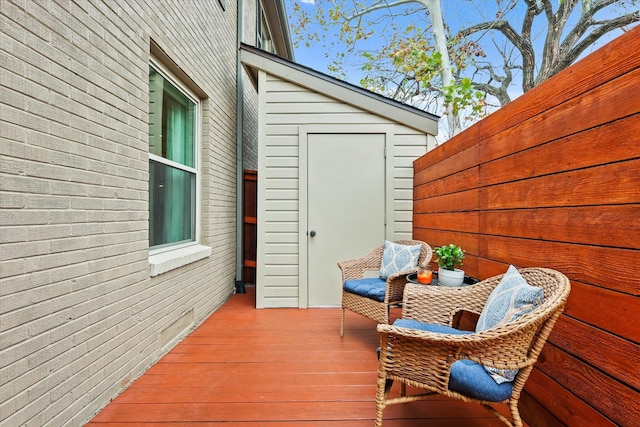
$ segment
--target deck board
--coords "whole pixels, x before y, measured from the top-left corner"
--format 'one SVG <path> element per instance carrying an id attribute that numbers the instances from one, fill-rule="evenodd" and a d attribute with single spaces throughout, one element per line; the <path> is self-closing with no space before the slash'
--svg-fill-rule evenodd
<path id="1" fill-rule="evenodd" d="M 285 427 L 372 426 L 374 421 L 377 361 L 375 349 L 380 345 L 374 322 L 351 312 L 347 313 L 344 338 L 339 337 L 340 309 L 255 309 L 255 289 L 250 287 L 245 294 L 235 295 L 223 306 L 98 414 L 87 426 L 94 427 L 137 426 L 238 426 Z M 481 406 L 435 396 L 431 401 L 391 406 L 386 409 L 384 425 L 388 427 L 414 427 L 427 425 L 437 427 L 467 426 L 490 427 L 503 425 Z"/>

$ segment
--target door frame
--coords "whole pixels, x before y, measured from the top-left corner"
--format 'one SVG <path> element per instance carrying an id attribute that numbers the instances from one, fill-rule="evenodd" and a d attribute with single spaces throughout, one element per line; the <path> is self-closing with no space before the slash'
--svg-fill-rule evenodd
<path id="1" fill-rule="evenodd" d="M 308 275 L 308 163 L 308 134 L 385 134 L 385 164 L 384 168 L 385 178 L 385 229 L 384 233 L 386 239 L 393 240 L 395 219 L 394 208 L 394 183 L 395 179 L 394 168 L 395 140 L 393 125 L 377 124 L 366 125 L 362 124 L 346 124 L 342 125 L 327 124 L 323 125 L 312 125 L 300 126 L 298 132 L 299 162 L 298 168 L 299 178 L 299 202 L 298 217 L 299 231 L 298 265 L 299 285 L 298 302 L 299 308 L 307 308 L 309 288 Z"/>

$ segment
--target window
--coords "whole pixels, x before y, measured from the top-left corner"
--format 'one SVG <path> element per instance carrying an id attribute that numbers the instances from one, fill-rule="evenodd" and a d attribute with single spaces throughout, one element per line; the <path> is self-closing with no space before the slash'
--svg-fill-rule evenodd
<path id="1" fill-rule="evenodd" d="M 149 206 L 150 213 L 149 224 L 149 245 L 152 250 L 167 248 L 196 241 L 198 168 L 197 144 L 199 103 L 196 97 L 178 86 L 159 65 L 152 64 L 149 69 Z"/>
<path id="2" fill-rule="evenodd" d="M 258 37 L 257 44 L 259 48 L 268 52 L 275 53 L 274 46 L 272 40 L 271 34 L 264 11 L 261 2 L 259 5 L 260 9 L 259 16 L 260 16 L 257 22 L 258 26 L 258 32 L 257 30 Z"/>

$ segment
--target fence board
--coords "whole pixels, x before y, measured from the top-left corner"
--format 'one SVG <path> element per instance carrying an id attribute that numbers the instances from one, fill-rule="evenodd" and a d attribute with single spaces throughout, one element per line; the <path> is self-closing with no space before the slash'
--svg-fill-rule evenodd
<path id="1" fill-rule="evenodd" d="M 640 328 L 633 319 L 637 319 L 638 307 L 640 303 L 640 297 L 623 293 L 600 287 L 586 284 L 576 281 L 572 281 L 572 291 L 564 312 L 572 317 L 636 343 L 635 347 L 638 352 L 637 344 L 640 343 Z M 586 349 L 590 349 L 593 344 L 588 341 L 584 343 Z"/>
<path id="2" fill-rule="evenodd" d="M 548 341 L 561 344 L 565 350 L 591 365 L 600 366 L 602 370 L 629 386 L 640 390 L 640 377 L 637 372 L 640 365 L 640 354 L 633 343 L 574 319 L 564 315 L 557 323 Z M 622 298 L 632 298 L 627 295 Z"/>
<path id="3" fill-rule="evenodd" d="M 634 205 L 624 205 L 534 209 L 487 211 L 478 215 L 479 227 L 485 234 L 500 236 L 508 236 L 532 239 L 545 239 L 553 241 L 625 248 L 640 249 L 640 241 L 636 234 L 640 228 L 640 204 Z M 416 215 L 419 221 L 426 215 Z M 428 227 L 428 222 L 422 225 L 420 221 L 418 225 Z"/>
<path id="4" fill-rule="evenodd" d="M 551 175 L 529 178 L 525 178 L 520 181 L 485 187 L 481 189 L 486 209 L 512 209 L 536 207 L 585 206 L 609 204 L 630 204 L 638 201 L 640 184 L 640 160 L 633 159 L 628 161 L 615 163 L 584 169 Z"/>
<path id="5" fill-rule="evenodd" d="M 540 144 L 569 136 L 579 132 L 613 122 L 623 117 L 631 116 L 640 112 L 640 98 L 628 94 L 640 91 L 640 68 L 596 88 L 580 97 L 572 99 L 540 113 L 528 120 L 518 124 L 495 135 L 489 139 L 485 139 L 481 145 L 482 160 L 486 161 L 499 158 Z"/>
<path id="6" fill-rule="evenodd" d="M 473 189 L 468 191 L 464 191 L 456 193 L 446 194 L 428 199 L 418 200 L 414 202 L 414 212 L 446 212 L 465 211 L 472 210 L 479 205 L 481 195 L 479 190 Z"/>
<path id="7" fill-rule="evenodd" d="M 472 183 L 479 183 L 480 177 L 480 167 L 475 167 L 438 179 L 431 176 L 424 176 L 423 184 L 415 188 L 414 199 L 418 200 L 466 190 L 473 187 Z"/>
<path id="8" fill-rule="evenodd" d="M 481 185 L 485 186 L 517 180 L 523 176 L 539 176 L 621 161 L 628 159 L 630 153 L 638 153 L 640 149 L 640 137 L 637 131 L 640 127 L 640 113 L 625 120 L 615 121 L 608 125 L 590 129 L 504 157 L 482 164 L 482 178 Z M 616 141 L 609 145 L 603 141 Z M 553 155 L 549 156 L 550 151 Z"/>
<path id="9" fill-rule="evenodd" d="M 637 266 L 640 265 L 640 252 L 634 250 L 554 242 L 542 240 L 531 240 L 505 237 L 491 236 L 491 238 L 484 238 L 479 241 L 479 252 L 482 256 L 518 266 L 551 266 L 568 275 L 574 280 L 595 284 L 604 284 L 611 289 L 637 295 L 639 290 Z M 608 265 L 615 273 L 615 281 L 603 275 L 603 270 L 597 267 L 601 265 Z"/>
<path id="10" fill-rule="evenodd" d="M 469 211 L 465 212 L 451 212 L 427 214 L 419 214 L 414 217 L 414 221 L 416 225 L 422 228 L 431 228 L 435 229 L 477 233 L 479 220 L 479 213 L 474 211 Z"/>
<path id="11" fill-rule="evenodd" d="M 536 366 L 544 373 L 551 376 L 560 384 L 570 389 L 573 393 L 614 422 L 622 426 L 634 426 L 640 418 L 640 402 L 637 398 L 637 392 L 591 366 L 551 344 L 547 344 Z"/>
<path id="12" fill-rule="evenodd" d="M 545 409 L 554 415 L 559 423 L 564 426 L 582 426 L 587 419 L 590 427 L 615 427 L 616 424 L 585 403 L 568 390 L 543 373 L 535 368 L 526 385 L 524 394 L 529 396 L 536 401 Z M 521 412 L 531 426 L 545 426 L 550 425 L 554 422 L 546 416 L 539 418 L 538 411 L 527 410 L 526 398 L 521 400 L 524 407 Z"/>

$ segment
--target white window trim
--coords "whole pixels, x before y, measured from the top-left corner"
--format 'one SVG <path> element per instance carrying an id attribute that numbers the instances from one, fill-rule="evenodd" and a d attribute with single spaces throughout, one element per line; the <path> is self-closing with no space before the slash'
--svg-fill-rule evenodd
<path id="1" fill-rule="evenodd" d="M 201 134 L 201 117 L 202 111 L 200 98 L 196 94 L 183 84 L 165 67 L 156 59 L 152 57 L 149 64 L 162 74 L 164 78 L 181 91 L 192 101 L 196 104 L 194 154 L 196 152 L 195 167 L 191 168 L 171 161 L 148 152 L 148 158 L 187 171 L 194 172 L 196 176 L 196 201 L 195 212 L 196 216 L 195 241 L 153 249 L 149 249 L 150 276 L 153 277 L 192 263 L 210 256 L 212 252 L 211 246 L 200 245 L 201 223 L 201 164 L 200 142 Z"/>
<path id="2" fill-rule="evenodd" d="M 181 267 L 208 257 L 211 255 L 212 251 L 211 247 L 198 244 L 188 246 L 177 249 L 173 249 L 163 252 L 155 254 L 149 256 L 150 272 L 150 276 L 153 277 L 161 274 Z"/>

